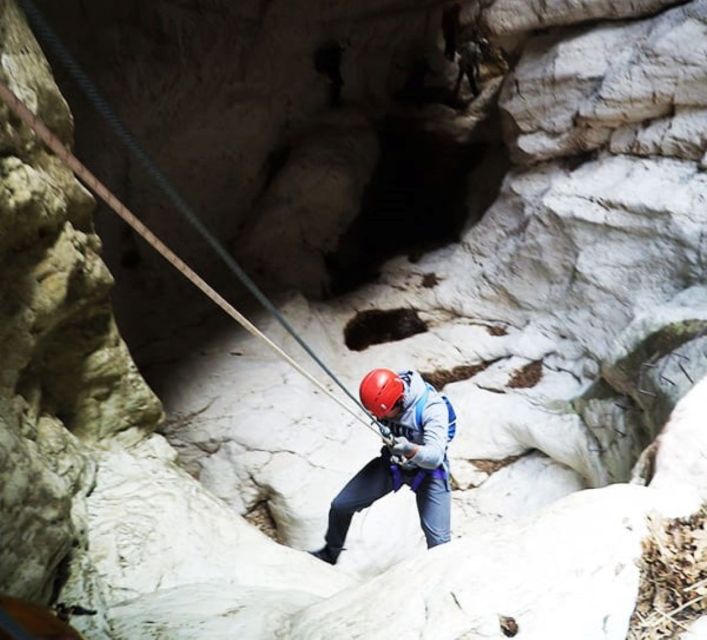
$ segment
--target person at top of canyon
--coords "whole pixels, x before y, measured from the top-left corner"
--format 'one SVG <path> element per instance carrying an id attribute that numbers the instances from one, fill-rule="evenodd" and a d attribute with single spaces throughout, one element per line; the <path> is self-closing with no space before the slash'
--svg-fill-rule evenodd
<path id="1" fill-rule="evenodd" d="M 377 368 L 365 375 L 360 384 L 359 394 L 363 406 L 376 417 L 390 443 L 382 447 L 380 456 L 371 460 L 348 482 L 331 503 L 324 547 L 311 553 L 316 557 L 331 564 L 335 564 L 344 548 L 345 539 L 354 513 L 364 509 L 383 496 L 407 484 L 415 493 L 420 522 L 428 548 L 448 542 L 450 538 L 451 496 L 449 478 L 450 472 L 447 449 L 455 430 L 456 416 L 449 400 L 424 381 L 417 371 L 395 372 L 389 369 Z"/>

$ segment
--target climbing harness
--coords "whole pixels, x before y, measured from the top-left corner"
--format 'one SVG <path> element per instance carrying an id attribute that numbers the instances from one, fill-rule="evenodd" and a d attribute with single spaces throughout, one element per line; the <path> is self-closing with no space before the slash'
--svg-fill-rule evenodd
<path id="1" fill-rule="evenodd" d="M 41 41 L 56 55 L 88 99 L 118 137 L 174 205 L 176 209 L 196 230 L 222 260 L 228 268 L 318 365 L 365 414 L 370 415 L 359 401 L 317 355 L 227 251 L 220 241 L 212 234 L 155 163 L 126 126 L 112 109 L 45 19 L 41 12 L 31 0 L 18 0 L 28 20 Z M 385 430 L 373 416 L 372 423 L 365 425 L 375 431 L 372 425 L 376 425 L 382 438 L 386 440 Z M 103 186 L 104 191 L 127 212 L 125 207 Z M 315 380 L 297 368 L 311 381 Z M 46 144 L 56 152 L 54 148 L 43 138 Z M 312 382 L 317 386 L 325 390 L 320 384 Z M 138 228 L 128 222 L 139 233 Z M 92 181 L 98 182 L 92 175 Z M 111 208 L 116 209 L 106 200 Z M 81 166 L 76 159 L 75 164 Z M 354 414 L 359 421 L 360 416 Z"/>
<path id="2" fill-rule="evenodd" d="M 405 469 L 395 457 L 391 455 L 387 448 L 383 448 L 382 455 L 384 462 L 388 464 L 389 470 L 391 475 L 393 492 L 396 492 L 403 486 L 405 478 L 413 476 L 409 486 L 414 493 L 417 493 L 423 482 L 428 478 L 438 478 L 446 483 L 448 476 L 447 472 L 443 465 L 433 469 L 419 468 Z"/>
<path id="3" fill-rule="evenodd" d="M 369 423 L 351 409 L 308 372 L 295 362 L 293 358 L 273 342 L 219 294 L 170 249 L 153 233 L 104 185 L 75 157 L 38 117 L 33 114 L 26 106 L 4 83 L 0 82 L 0 97 L 21 120 L 34 131 L 37 135 L 71 170 L 86 185 L 129 225 L 168 262 L 232 318 L 255 337 L 263 341 L 278 355 L 346 411 L 385 440 L 384 433 L 372 426 L 375 422 Z"/>

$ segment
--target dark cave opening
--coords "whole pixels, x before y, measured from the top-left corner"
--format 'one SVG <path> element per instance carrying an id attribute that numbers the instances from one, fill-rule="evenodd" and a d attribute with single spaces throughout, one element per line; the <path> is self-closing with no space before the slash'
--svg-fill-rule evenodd
<path id="1" fill-rule="evenodd" d="M 336 58 L 336 50 L 322 34 L 303 32 L 301 42 L 284 40 L 276 51 L 292 65 L 287 77 L 255 75 L 251 50 L 258 42 L 258 33 L 251 28 L 261 20 L 257 11 L 234 5 L 197 15 L 177 2 L 156 6 L 103 0 L 89 4 L 74 0 L 61 7 L 42 0 L 43 10 L 91 78 L 184 197 L 203 218 L 204 223 L 220 241 L 232 238 L 297 151 L 298 136 L 282 133 L 332 111 L 328 91 L 315 92 L 312 87 L 326 88 L 327 77 L 336 89 L 336 75 L 321 59 L 322 46 Z M 349 66 L 343 98 L 345 108 L 354 105 L 378 128 L 380 154 L 367 188 L 352 209 L 360 214 L 339 239 L 337 248 L 324 256 L 330 282 L 326 295 L 339 296 L 375 279 L 384 262 L 401 254 L 415 262 L 425 253 L 459 240 L 464 230 L 475 223 L 496 197 L 508 164 L 495 106 L 479 125 L 469 116 L 471 105 L 452 96 L 449 89 L 430 89 L 433 81 L 414 66 L 409 79 L 396 75 L 397 84 L 385 85 L 380 96 L 371 96 L 356 85 Z M 99 201 L 95 215 L 96 228 L 102 238 L 104 259 L 117 280 L 111 296 L 120 332 L 149 383 L 160 393 L 169 384 L 159 373 L 165 362 L 199 353 L 214 333 L 232 324 Z M 75 115 L 77 152 L 110 188 L 222 295 L 250 315 L 261 311 L 250 295 L 164 197 L 115 138 L 52 55 L 57 80 Z M 250 270 L 249 274 L 274 299 L 288 294 Z M 411 39 L 399 52 L 401 60 L 419 57 L 420 41 Z M 263 110 L 244 111 L 256 125 L 244 126 L 239 110 L 262 100 Z M 440 279 L 432 272 L 423 276 L 422 287 L 434 287 Z M 266 80 L 280 92 L 272 99 L 260 90 Z M 228 65 L 204 65 L 217 58 L 240 62 Z M 241 263 L 240 247 L 233 244 L 233 256 Z"/>
<path id="2" fill-rule="evenodd" d="M 416 262 L 425 253 L 457 241 L 465 227 L 476 222 L 497 195 L 501 179 L 508 165 L 504 147 L 496 137 L 494 119 L 487 130 L 492 133 L 475 142 L 459 142 L 448 136 L 424 129 L 417 121 L 391 116 L 383 121 L 379 130 L 380 156 L 372 177 L 363 195 L 359 216 L 340 239 L 337 249 L 324 257 L 331 280 L 330 291 L 332 296 L 341 295 L 377 278 L 379 269 L 385 261 L 397 255 L 407 255 L 411 262 Z M 492 156 L 494 169 L 485 162 Z"/>
<path id="3" fill-rule="evenodd" d="M 401 340 L 416 334 L 426 332 L 428 328 L 426 323 L 421 319 L 415 309 L 397 308 L 399 309 L 383 310 L 374 309 L 358 312 L 347 324 L 344 329 L 345 344 L 350 350 L 361 351 L 372 345 Z"/>

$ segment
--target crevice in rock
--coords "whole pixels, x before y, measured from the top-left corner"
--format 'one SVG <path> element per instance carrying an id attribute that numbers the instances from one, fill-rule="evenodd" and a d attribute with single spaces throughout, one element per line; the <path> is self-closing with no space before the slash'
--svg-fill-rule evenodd
<path id="1" fill-rule="evenodd" d="M 499 624 L 504 636 L 509 637 L 515 637 L 519 630 L 519 626 L 517 622 L 514 618 L 509 616 L 499 615 Z"/>
<path id="2" fill-rule="evenodd" d="M 61 592 L 70 576 L 71 566 L 73 559 L 73 551 L 69 550 L 59 562 L 54 577 L 49 602 L 52 604 L 57 602 Z M 75 548 L 79 544 L 77 540 L 74 540 L 72 544 Z"/>
<path id="3" fill-rule="evenodd" d="M 481 471 L 486 473 L 490 476 L 492 475 L 501 469 L 514 463 L 518 460 L 533 453 L 534 449 L 531 449 L 521 454 L 507 457 L 499 460 L 491 459 L 469 459 L 468 461 Z"/>
<path id="4" fill-rule="evenodd" d="M 506 392 L 505 390 L 492 387 L 489 387 L 477 384 L 476 386 L 480 389 L 489 392 L 497 394 L 505 394 Z"/>
<path id="5" fill-rule="evenodd" d="M 330 293 L 336 297 L 377 278 L 380 266 L 393 256 L 406 254 L 411 262 L 416 262 L 426 253 L 459 240 L 464 229 L 478 221 L 497 196 L 509 163 L 506 149 L 501 140 L 500 127 L 495 113 L 481 125 L 484 129 L 482 136 L 472 142 L 460 142 L 448 134 L 433 130 L 436 123 L 400 115 L 387 117 L 379 128 L 380 156 L 372 177 L 363 195 L 359 215 L 340 238 L 336 250 L 325 255 L 325 261 L 331 280 Z M 430 278 L 424 286 L 432 286 L 437 282 Z"/>
<path id="6" fill-rule="evenodd" d="M 421 285 L 426 288 L 434 288 L 438 283 L 439 285 L 440 280 L 435 273 L 427 273 L 422 276 L 421 281 Z"/>
<path id="7" fill-rule="evenodd" d="M 505 336 L 509 333 L 506 327 L 499 325 L 486 325 L 486 329 L 489 334 L 495 337 L 500 337 Z"/>
<path id="8" fill-rule="evenodd" d="M 277 527 L 276 523 L 268 507 L 267 501 L 263 500 L 258 503 L 244 515 L 245 519 L 276 542 L 282 542 Z"/>
<path id="9" fill-rule="evenodd" d="M 375 309 L 360 312 L 348 322 L 344 330 L 345 343 L 348 348 L 355 351 L 361 351 L 375 344 L 397 341 L 428 330 L 427 324 L 419 317 L 417 310 L 400 308 L 389 310 L 379 310 Z"/>

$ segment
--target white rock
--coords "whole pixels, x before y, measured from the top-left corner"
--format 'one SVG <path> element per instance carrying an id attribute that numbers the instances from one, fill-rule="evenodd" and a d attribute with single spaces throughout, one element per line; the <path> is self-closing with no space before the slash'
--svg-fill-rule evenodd
<path id="1" fill-rule="evenodd" d="M 602 26 L 562 35 L 542 36 L 531 40 L 501 95 L 500 106 L 513 120 L 520 133 L 512 143 L 519 157 L 534 161 L 572 154 L 607 146 L 618 152 L 661 153 L 687 159 L 697 159 L 704 153 L 707 123 L 702 112 L 707 105 L 707 4 L 699 0 L 636 23 Z M 654 121 L 647 131 L 639 131 L 633 124 Z"/>
<path id="2" fill-rule="evenodd" d="M 326 564 L 273 542 L 237 515 L 171 462 L 175 453 L 160 436 L 154 436 L 132 452 L 120 450 L 106 452 L 100 459 L 96 488 L 88 499 L 89 533 L 89 556 L 104 583 L 110 587 L 106 595 L 108 607 L 158 590 L 205 582 L 216 582 L 251 588 L 297 591 L 324 598 L 351 583 L 349 579 Z M 307 573 L 307 581 L 302 580 L 303 571 Z"/>
<path id="3" fill-rule="evenodd" d="M 452 471 L 452 475 L 455 485 L 459 487 L 462 491 L 480 486 L 489 478 L 489 473 L 480 470 L 473 462 L 456 456 L 454 463 L 454 467 Z"/>
<path id="4" fill-rule="evenodd" d="M 570 637 L 585 640 L 624 640 L 638 589 L 639 571 L 635 563 L 641 552 L 641 541 L 646 532 L 646 514 L 666 506 L 673 497 L 645 487 L 618 485 L 602 489 L 575 493 L 545 511 L 520 523 L 494 524 L 469 539 L 458 540 L 413 557 L 370 582 L 348 590 L 296 614 L 286 636 L 295 639 L 333 638 L 388 638 L 393 627 L 400 639 L 477 637 L 504 639 L 498 616 L 514 617 L 523 636 L 532 640 Z"/>
<path id="5" fill-rule="evenodd" d="M 657 440 L 657 450 L 655 458 L 655 470 L 650 486 L 667 491 L 671 490 L 685 492 L 691 489 L 699 496 L 696 504 L 707 502 L 707 431 L 704 427 L 704 418 L 707 407 L 707 376 L 705 376 L 679 401 Z"/>
<path id="6" fill-rule="evenodd" d="M 656 155 L 689 159 L 699 161 L 707 148 L 707 110 L 700 108 L 675 108 L 674 115 L 653 120 L 648 123 L 626 125 L 618 128 L 612 133 L 609 146 L 610 152 L 644 156 Z"/>
<path id="7" fill-rule="evenodd" d="M 456 458 L 502 460 L 510 456 L 519 455 L 531 449 L 538 449 L 553 459 L 573 469 L 594 486 L 600 486 L 606 482 L 606 473 L 597 453 L 593 438 L 576 414 L 566 405 L 549 406 L 531 396 L 516 392 L 496 393 L 477 388 L 470 383 L 465 383 L 465 391 L 455 401 L 461 415 L 468 417 L 459 430 L 450 451 L 453 471 Z"/>
<path id="8" fill-rule="evenodd" d="M 317 602 L 319 598 L 303 591 L 286 591 L 274 589 L 243 588 L 221 583 L 196 583 L 167 589 L 162 589 L 116 606 L 111 610 L 112 620 L 112 637 L 116 640 L 155 640 L 207 638 L 230 640 L 234 638 L 246 638 L 250 640 L 270 640 L 274 638 L 288 616 L 294 612 Z"/>
<path id="9" fill-rule="evenodd" d="M 458 491 L 453 493 L 453 512 L 452 517 L 454 537 L 461 538 L 474 535 L 481 527 L 488 526 L 488 520 L 495 521 L 506 519 L 518 518 L 536 513 L 561 498 L 586 488 L 586 484 L 577 473 L 538 452 L 534 452 L 519 459 L 493 473 L 481 486 L 470 491 Z M 455 460 L 455 469 L 460 465 Z"/>
<path id="10" fill-rule="evenodd" d="M 702 256 L 705 220 L 698 214 L 707 196 L 707 180 L 693 163 L 665 159 L 637 160 L 626 157 L 604 157 L 570 172 L 553 165 L 508 176 L 500 198 L 439 271 L 445 279 L 436 289 L 438 303 L 464 316 L 497 318 L 516 325 L 531 322 L 549 336 L 563 336 L 580 343 L 596 361 L 609 355 L 612 340 L 634 315 L 671 299 L 685 287 L 685 273 L 689 281 L 699 281 L 704 272 Z M 455 270 L 467 273 L 464 279 L 450 277 Z M 672 256 L 668 263 L 662 258 L 667 252 Z"/>
<path id="11" fill-rule="evenodd" d="M 676 4 L 675 0 L 644 0 L 637 2 L 630 0 L 611 1 L 607 0 L 596 0 L 589 2 L 578 0 L 494 0 L 482 14 L 484 21 L 494 34 L 505 35 L 557 25 L 567 25 L 589 20 L 616 19 L 652 14 L 665 7 Z"/>
<path id="12" fill-rule="evenodd" d="M 368 580 L 398 564 L 418 552 L 424 551 L 426 547 L 413 492 L 406 487 L 402 487 L 397 493 L 392 493 L 378 501 L 368 509 L 355 515 L 346 542 L 346 549 L 341 555 L 336 568 L 359 581 Z"/>

